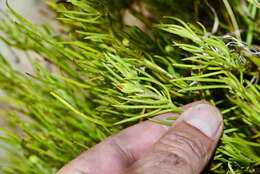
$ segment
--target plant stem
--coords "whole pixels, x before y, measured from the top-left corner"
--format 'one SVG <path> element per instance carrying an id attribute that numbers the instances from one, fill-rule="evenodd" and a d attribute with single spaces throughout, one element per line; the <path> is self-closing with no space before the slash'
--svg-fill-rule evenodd
<path id="1" fill-rule="evenodd" d="M 236 34 L 237 39 L 242 40 L 240 34 L 240 32 L 239 27 L 234 14 L 230 5 L 228 1 L 229 0 L 223 0 L 223 2 L 226 8 L 231 20 L 234 30 L 235 36 Z"/>
<path id="2" fill-rule="evenodd" d="M 254 23 L 252 20 L 249 25 L 247 34 L 246 43 L 249 45 L 251 45 L 253 40 L 254 27 Z M 251 5 L 250 12 L 251 12 L 250 14 L 252 19 L 254 19 L 256 17 L 257 7 L 255 5 Z"/>

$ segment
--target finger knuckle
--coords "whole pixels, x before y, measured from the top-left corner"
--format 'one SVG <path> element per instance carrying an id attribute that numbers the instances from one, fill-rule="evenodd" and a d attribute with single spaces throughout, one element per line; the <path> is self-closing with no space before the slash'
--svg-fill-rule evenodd
<path id="1" fill-rule="evenodd" d="M 127 150 L 118 142 L 116 138 L 112 138 L 111 142 L 110 143 L 112 147 L 116 149 L 116 151 L 120 157 L 121 160 L 122 158 L 122 162 L 124 162 L 128 165 L 132 163 L 132 162 L 136 160 L 134 155 L 130 152 L 132 151 Z"/>
<path id="2" fill-rule="evenodd" d="M 156 156 L 155 164 L 153 166 L 157 169 L 161 169 L 165 172 L 163 173 L 171 173 L 179 169 L 184 169 L 184 167 L 186 172 L 187 170 L 187 173 L 194 173 L 195 170 L 194 169 L 192 165 L 190 165 L 188 160 L 182 155 L 176 152 L 162 151 L 158 151 L 154 154 L 158 154 L 154 156 Z"/>
<path id="3" fill-rule="evenodd" d="M 207 150 L 204 143 L 199 138 L 187 136 L 186 134 L 182 134 L 181 132 L 175 132 L 177 133 L 165 135 L 161 140 L 158 146 L 159 149 L 166 149 L 166 150 L 175 154 L 176 152 L 180 154 L 183 154 L 183 157 L 189 158 L 190 156 L 197 157 L 198 161 L 199 160 L 205 159 L 207 152 Z"/>

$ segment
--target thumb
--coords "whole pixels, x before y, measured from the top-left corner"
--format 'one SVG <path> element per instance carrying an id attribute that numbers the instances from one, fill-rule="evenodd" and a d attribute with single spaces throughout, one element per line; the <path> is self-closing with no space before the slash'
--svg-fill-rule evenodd
<path id="1" fill-rule="evenodd" d="M 152 148 L 139 160 L 134 163 L 125 173 L 126 174 L 197 174 L 201 173 L 211 157 L 217 144 L 222 132 L 223 128 L 223 118 L 218 109 L 214 107 L 208 103 L 205 102 L 194 106 L 182 114 L 176 122 L 158 142 L 154 144 Z"/>

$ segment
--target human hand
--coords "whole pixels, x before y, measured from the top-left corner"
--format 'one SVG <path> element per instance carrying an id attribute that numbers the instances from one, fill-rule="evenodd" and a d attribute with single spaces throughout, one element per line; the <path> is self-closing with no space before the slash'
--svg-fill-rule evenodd
<path id="1" fill-rule="evenodd" d="M 84 153 L 61 169 L 57 174 L 197 174 L 201 173 L 211 157 L 221 135 L 223 128 L 223 119 L 221 114 L 218 109 L 206 102 L 199 101 L 181 107 L 186 111 L 180 115 L 173 113 L 164 114 L 156 117 L 156 119 L 164 119 L 170 116 L 179 116 L 172 126 L 166 126 L 150 121 L 145 121 L 128 128 L 113 136 L 109 137 L 105 140 Z"/>

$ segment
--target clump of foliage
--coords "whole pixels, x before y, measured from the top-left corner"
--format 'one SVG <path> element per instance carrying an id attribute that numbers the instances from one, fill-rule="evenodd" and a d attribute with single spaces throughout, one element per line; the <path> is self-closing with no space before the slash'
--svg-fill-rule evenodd
<path id="1" fill-rule="evenodd" d="M 19 72 L 13 68 L 3 54 L 0 55 L 0 88 L 5 94 L 0 99 L 9 103 L 9 110 L 0 109 L 0 114 L 4 116 L 13 127 L 18 127 L 22 133 L 18 135 L 16 130 L 0 129 L 6 135 L 0 137 L 9 146 L 2 146 L 9 153 L 0 160 L 0 170 L 7 174 L 49 174 L 54 173 L 63 165 L 81 153 L 107 137 L 131 125 L 159 114 L 170 112 L 183 112 L 177 107 L 196 100 L 206 100 L 219 107 L 224 116 L 225 130 L 212 162 L 207 173 L 226 173 L 233 174 L 258 173 L 260 162 L 260 95 L 259 75 L 260 63 L 259 59 L 260 35 L 260 4 L 258 0 L 217 0 L 213 1 L 195 0 L 50 0 L 46 2 L 56 13 L 62 29 L 54 29 L 46 25 L 36 27 L 9 7 L 9 13 L 2 12 L 4 16 L 0 22 L 1 40 L 11 48 L 22 50 L 31 61 L 35 70 L 33 74 Z M 132 26 L 128 25 L 125 19 L 126 12 L 136 18 L 142 25 Z M 55 73 L 47 70 L 40 62 L 38 57 L 55 67 Z"/>

